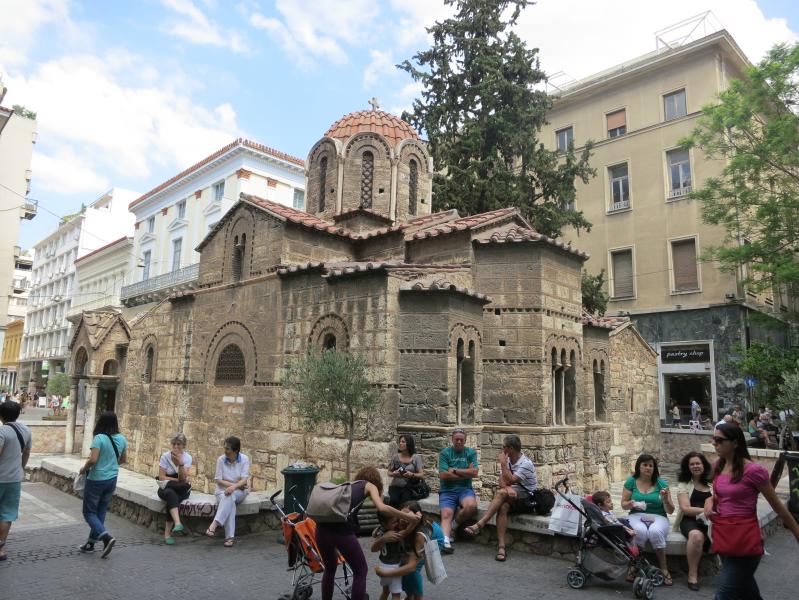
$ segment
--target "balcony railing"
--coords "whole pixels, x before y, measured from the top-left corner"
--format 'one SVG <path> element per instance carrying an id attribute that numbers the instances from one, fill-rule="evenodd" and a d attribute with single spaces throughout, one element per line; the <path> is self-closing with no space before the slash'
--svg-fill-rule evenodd
<path id="1" fill-rule="evenodd" d="M 24 219 L 29 220 L 33 219 L 36 216 L 38 208 L 38 200 L 30 198 L 25 198 L 23 204 L 23 215 Z"/>
<path id="2" fill-rule="evenodd" d="M 629 199 L 625 199 L 627 200 L 622 200 L 617 202 L 613 202 L 610 207 L 610 212 L 616 211 L 630 209 L 630 203 Z"/>
<path id="3" fill-rule="evenodd" d="M 186 267 L 155 277 L 146 280 L 122 287 L 121 292 L 121 296 L 122 300 L 127 300 L 133 297 L 155 292 L 190 282 L 198 278 L 199 274 L 199 262 Z"/>
<path id="4" fill-rule="evenodd" d="M 674 199 L 683 197 L 691 194 L 692 188 L 690 185 L 681 187 L 669 190 L 668 199 Z"/>

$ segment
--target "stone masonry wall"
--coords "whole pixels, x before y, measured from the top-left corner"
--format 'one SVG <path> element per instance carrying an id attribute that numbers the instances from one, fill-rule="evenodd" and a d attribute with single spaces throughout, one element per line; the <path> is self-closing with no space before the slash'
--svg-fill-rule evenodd
<path id="1" fill-rule="evenodd" d="M 59 454 L 65 452 L 65 445 L 66 427 L 65 422 L 30 422 L 25 424 L 31 431 L 33 441 L 32 446 L 32 452 L 38 454 Z M 80 452 L 83 435 L 83 425 L 77 425 L 76 428 L 73 447 L 71 452 Z"/>

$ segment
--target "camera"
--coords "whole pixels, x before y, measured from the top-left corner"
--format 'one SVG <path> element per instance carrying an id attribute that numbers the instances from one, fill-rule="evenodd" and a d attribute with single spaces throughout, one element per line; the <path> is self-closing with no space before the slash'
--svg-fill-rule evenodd
<path id="1" fill-rule="evenodd" d="M 406 472 L 406 470 L 405 466 L 401 465 L 395 470 L 400 474 L 402 474 Z"/>

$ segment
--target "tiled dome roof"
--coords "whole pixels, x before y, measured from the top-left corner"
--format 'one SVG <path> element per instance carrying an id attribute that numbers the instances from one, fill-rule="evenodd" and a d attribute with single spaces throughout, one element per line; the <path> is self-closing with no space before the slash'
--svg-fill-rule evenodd
<path id="1" fill-rule="evenodd" d="M 377 110 L 365 110 L 351 113 L 344 116 L 333 124 L 324 135 L 328 137 L 344 140 L 360 132 L 370 132 L 377 133 L 385 137 L 392 146 L 404 139 L 409 138 L 419 140 L 419 135 L 410 124 L 391 114 Z"/>

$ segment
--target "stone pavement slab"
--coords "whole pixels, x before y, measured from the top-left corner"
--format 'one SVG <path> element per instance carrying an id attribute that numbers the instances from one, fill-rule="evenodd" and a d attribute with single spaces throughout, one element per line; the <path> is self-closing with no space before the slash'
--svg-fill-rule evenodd
<path id="1" fill-rule="evenodd" d="M 276 542 L 275 531 L 242 537 L 233 549 L 222 548 L 221 539 L 213 540 L 200 536 L 177 538 L 175 546 L 165 546 L 160 536 L 111 514 L 107 519 L 108 529 L 120 540 L 107 561 L 95 554 L 83 556 L 76 547 L 86 539 L 87 528 L 82 519 L 80 500 L 41 483 L 25 483 L 22 518 L 13 526 L 7 549 L 11 559 L 0 565 L 0 598 L 24 598 L 28 600 L 133 600 L 159 598 L 198 600 L 240 599 L 275 600 L 290 590 L 284 548 Z M 471 543 L 458 543 L 453 556 L 444 558 L 450 576 L 440 587 L 425 583 L 425 600 L 463 599 L 468 600 L 526 598 L 567 599 L 634 599 L 630 587 L 622 582 L 598 583 L 592 580 L 584 590 L 576 591 L 566 587 L 565 576 L 572 562 L 512 552 L 505 563 L 495 563 L 493 548 Z M 757 574 L 764 599 L 783 600 L 795 597 L 798 547 L 793 537 L 783 530 L 768 540 L 766 555 Z M 706 581 L 699 593 L 688 592 L 684 579 L 677 579 L 673 588 L 659 588 L 656 593 L 657 600 L 674 600 L 688 596 L 697 600 L 710 600 L 713 596 L 712 582 Z M 368 584 L 369 595 L 375 600 L 380 592 L 376 576 L 371 571 Z M 376 556 L 367 553 L 370 565 L 376 565 Z M 311 598 L 320 598 L 318 587 Z M 43 508 L 51 515 L 43 518 Z"/>

